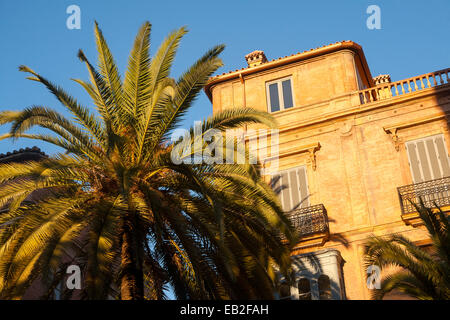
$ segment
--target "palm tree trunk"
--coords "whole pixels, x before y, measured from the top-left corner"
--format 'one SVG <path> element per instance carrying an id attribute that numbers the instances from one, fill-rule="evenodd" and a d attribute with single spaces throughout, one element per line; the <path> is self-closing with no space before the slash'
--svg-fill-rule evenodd
<path id="1" fill-rule="evenodd" d="M 135 237 L 133 235 L 132 220 L 129 216 L 124 218 L 124 223 L 122 233 L 121 262 L 121 275 L 120 273 L 121 297 L 122 300 L 139 300 L 143 299 L 143 277 L 141 264 L 137 256 L 138 248 L 139 244 L 137 242 Z"/>

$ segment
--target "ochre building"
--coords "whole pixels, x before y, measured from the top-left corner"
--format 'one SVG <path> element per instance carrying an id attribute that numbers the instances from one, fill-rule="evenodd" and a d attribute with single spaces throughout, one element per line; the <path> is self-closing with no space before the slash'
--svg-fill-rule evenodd
<path id="1" fill-rule="evenodd" d="M 424 246 L 430 243 L 414 209 L 408 200 L 417 201 L 421 196 L 428 206 L 434 201 L 444 207 L 450 204 L 450 164 L 449 158 L 450 140 L 447 115 L 450 111 L 450 68 L 392 82 L 389 75 L 373 77 L 361 47 L 352 41 L 344 41 L 315 49 L 268 61 L 263 51 L 255 51 L 245 56 L 249 67 L 212 77 L 204 90 L 212 102 L 214 114 L 229 108 L 248 107 L 269 112 L 277 119 L 279 132 L 276 144 L 258 145 L 257 150 L 267 149 L 259 159 L 263 165 L 268 178 L 279 193 L 284 210 L 288 212 L 294 224 L 305 235 L 293 251 L 297 282 L 293 285 L 284 287 L 279 298 L 302 299 L 370 299 L 370 294 L 366 281 L 366 269 L 363 263 L 362 246 L 368 235 L 384 235 L 399 233 Z M 270 151 L 276 151 L 276 158 Z"/>

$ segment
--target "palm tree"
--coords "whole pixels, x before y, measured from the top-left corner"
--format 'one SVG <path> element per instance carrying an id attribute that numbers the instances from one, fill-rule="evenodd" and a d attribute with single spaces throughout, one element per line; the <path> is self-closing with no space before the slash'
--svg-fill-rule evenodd
<path id="1" fill-rule="evenodd" d="M 376 265 L 382 269 L 391 266 L 401 267 L 403 270 L 387 275 L 381 282 L 380 289 L 373 291 L 373 299 L 381 299 L 393 289 L 415 298 L 427 300 L 433 299 L 442 300 L 450 299 L 450 227 L 448 218 L 442 210 L 436 206 L 437 211 L 426 207 L 421 200 L 420 205 L 415 205 L 420 217 L 424 224 L 432 241 L 432 248 L 431 252 L 425 250 L 401 235 L 395 234 L 387 238 L 372 236 L 364 246 L 365 262 L 366 266 Z"/>
<path id="2" fill-rule="evenodd" d="M 62 148 L 64 152 L 39 162 L 0 165 L 0 208 L 7 205 L 8 211 L 0 216 L 0 298 L 20 298 L 33 282 L 40 281 L 49 297 L 64 276 L 66 265 L 77 264 L 83 269 L 83 293 L 85 298 L 100 299 L 113 296 L 123 299 L 164 299 L 167 285 L 173 286 L 176 297 L 186 299 L 273 298 L 277 272 L 287 274 L 289 269 L 289 247 L 284 244 L 282 237 L 295 242 L 296 237 L 273 192 L 265 182 L 257 165 L 243 164 L 173 163 L 171 156 L 177 149 L 169 139 L 209 78 L 223 64 L 218 57 L 224 48 L 222 44 L 209 50 L 176 80 L 170 77 L 170 70 L 181 38 L 187 32 L 184 27 L 172 32 L 165 40 L 152 58 L 149 54 L 151 25 L 146 21 L 137 34 L 123 81 L 100 29 L 95 22 L 95 32 L 98 55 L 98 71 L 80 50 L 77 57 L 86 64 L 91 83 L 75 79 L 92 98 L 98 112 L 93 112 L 78 102 L 61 88 L 26 66 L 21 66 L 19 70 L 30 74 L 29 79 L 42 83 L 72 115 L 72 120 L 46 106 L 32 106 L 21 111 L 0 112 L 0 124 L 11 124 L 10 132 L 1 136 L 0 140 L 22 138 L 42 140 Z M 202 121 L 202 135 L 212 131 L 238 127 L 252 122 L 274 126 L 274 121 L 267 113 L 244 108 L 228 110 Z M 40 191 L 40 201 L 32 203 L 26 198 Z M 201 141 L 201 151 L 208 150 L 209 144 Z M 27 133 L 33 127 L 41 128 L 39 132 Z M 199 143 L 190 137 L 189 144 Z"/>

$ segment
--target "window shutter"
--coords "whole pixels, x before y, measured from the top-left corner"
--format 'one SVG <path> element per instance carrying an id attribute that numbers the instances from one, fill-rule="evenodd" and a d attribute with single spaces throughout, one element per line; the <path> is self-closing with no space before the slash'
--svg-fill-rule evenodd
<path id="1" fill-rule="evenodd" d="M 291 170 L 289 173 L 289 184 L 292 203 L 291 209 L 298 208 L 301 200 L 300 195 L 300 188 L 298 179 L 297 170 Z"/>
<path id="2" fill-rule="evenodd" d="M 442 135 L 438 135 L 422 139 L 408 142 L 406 144 L 411 172 L 413 177 L 413 182 L 416 183 L 437 179 L 450 176 L 450 160 L 445 145 L 444 137 Z"/>
<path id="3" fill-rule="evenodd" d="M 435 139 L 428 139 L 424 141 L 427 148 L 430 162 L 431 179 L 438 179 L 443 177 L 439 164 L 439 157 L 437 153 L 435 141 Z"/>
<path id="4" fill-rule="evenodd" d="M 304 167 L 300 167 L 297 172 L 298 172 L 299 181 L 300 185 L 300 201 L 302 201 L 301 207 L 303 208 L 306 207 L 310 206 L 309 199 L 308 185 L 307 181 L 306 168 Z"/>
<path id="5" fill-rule="evenodd" d="M 423 176 L 422 176 L 424 181 L 432 180 L 431 172 L 430 168 L 430 164 L 428 160 L 427 154 L 424 141 L 423 140 L 417 142 L 417 150 L 420 163 L 420 168 L 421 166 Z"/>
<path id="6" fill-rule="evenodd" d="M 450 176 L 450 169 L 449 158 L 448 153 L 446 149 L 444 140 L 443 136 L 439 136 L 434 139 L 434 140 L 437 150 L 439 162 L 441 164 L 442 170 L 442 176 L 445 177 Z"/>
<path id="7" fill-rule="evenodd" d="M 411 142 L 406 144 L 409 160 L 410 167 L 414 183 L 418 183 L 423 181 L 420 168 L 420 163 L 418 158 L 416 149 L 417 149 L 415 142 Z"/>
<path id="8" fill-rule="evenodd" d="M 304 167 L 297 168 L 285 171 L 272 175 L 272 179 L 271 184 L 273 189 L 278 195 L 284 211 L 288 212 L 294 209 L 307 207 L 309 206 L 308 191 L 308 186 L 306 172 L 306 168 Z"/>
<path id="9" fill-rule="evenodd" d="M 281 182 L 282 186 L 281 199 L 284 211 L 289 211 L 292 209 L 290 195 L 290 189 L 288 177 L 288 173 L 287 172 L 283 172 L 282 174 L 281 172 Z"/>
<path id="10" fill-rule="evenodd" d="M 280 198 L 280 202 L 281 200 L 280 194 L 281 190 L 281 175 L 279 174 L 273 174 L 272 176 L 271 183 L 273 190 Z"/>

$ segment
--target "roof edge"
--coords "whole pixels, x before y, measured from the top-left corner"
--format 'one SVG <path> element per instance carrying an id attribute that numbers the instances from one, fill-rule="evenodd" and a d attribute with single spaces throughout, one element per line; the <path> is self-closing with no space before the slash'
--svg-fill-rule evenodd
<path id="1" fill-rule="evenodd" d="M 28 147 L 24 149 L 14 150 L 15 151 L 0 154 L 0 164 L 11 162 L 16 162 L 29 161 L 26 159 L 39 159 L 48 158 L 48 155 L 39 148 L 35 146 L 31 148 Z"/>
<path id="2" fill-rule="evenodd" d="M 363 68 L 367 76 L 372 88 L 373 85 L 373 78 L 362 48 L 360 45 L 352 41 L 343 41 L 302 52 L 281 58 L 275 59 L 255 67 L 245 68 L 227 73 L 211 77 L 205 86 L 204 90 L 208 98 L 212 102 L 211 88 L 219 83 L 238 78 L 251 74 L 292 63 L 313 58 L 319 56 L 347 49 L 354 51 L 360 59 Z"/>

